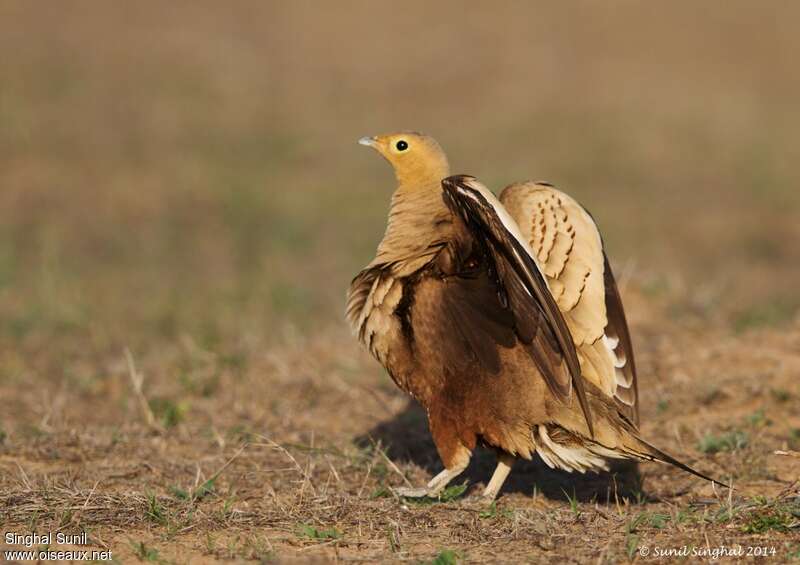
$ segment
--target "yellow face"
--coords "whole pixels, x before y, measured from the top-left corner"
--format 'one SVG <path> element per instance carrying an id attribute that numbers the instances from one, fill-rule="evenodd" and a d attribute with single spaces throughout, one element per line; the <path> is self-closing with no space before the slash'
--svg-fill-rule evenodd
<path id="1" fill-rule="evenodd" d="M 449 167 L 446 156 L 438 143 L 433 138 L 423 134 L 414 132 L 401 132 L 358 139 L 360 144 L 372 147 L 382 155 L 393 167 L 396 175 L 401 184 L 414 183 L 438 183 L 444 178 L 449 176 Z"/>

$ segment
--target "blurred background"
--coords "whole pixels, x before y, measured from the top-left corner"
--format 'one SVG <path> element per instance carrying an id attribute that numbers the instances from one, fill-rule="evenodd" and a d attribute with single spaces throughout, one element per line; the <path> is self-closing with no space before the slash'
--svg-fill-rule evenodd
<path id="1" fill-rule="evenodd" d="M 800 275 L 800 191 L 798 185 L 800 6 L 795 3 L 689 2 L 544 3 L 312 2 L 86 2 L 72 3 L 3 2 L 0 7 L 0 361 L 6 378 L 32 373 L 53 376 L 76 372 L 125 347 L 148 353 L 187 336 L 202 349 L 234 349 L 243 338 L 260 347 L 293 335 L 346 334 L 342 302 L 351 277 L 370 259 L 383 230 L 394 180 L 386 163 L 355 143 L 359 136 L 401 129 L 417 129 L 435 136 L 449 152 L 454 172 L 475 174 L 495 189 L 524 178 L 547 180 L 578 198 L 595 214 L 623 285 L 664 302 L 670 315 L 688 324 L 721 324 L 732 332 L 791 321 L 800 302 L 796 289 Z"/>

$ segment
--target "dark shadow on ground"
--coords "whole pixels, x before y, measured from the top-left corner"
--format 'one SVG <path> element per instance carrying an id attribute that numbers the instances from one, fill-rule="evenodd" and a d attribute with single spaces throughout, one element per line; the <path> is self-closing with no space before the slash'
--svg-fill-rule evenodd
<path id="1" fill-rule="evenodd" d="M 649 498 L 642 491 L 642 483 L 637 464 L 629 461 L 611 462 L 611 472 L 579 474 L 550 469 L 538 456 L 532 461 L 518 460 L 501 493 L 521 493 L 531 496 L 535 490 L 549 499 L 566 500 L 566 493 L 582 502 L 596 501 L 602 503 L 613 503 L 627 499 L 644 503 Z M 432 475 L 442 470 L 442 464 L 430 435 L 424 410 L 416 403 L 410 402 L 404 410 L 389 421 L 383 422 L 355 440 L 362 447 L 379 444 L 385 449 L 387 456 L 396 462 L 410 462 L 424 469 Z M 478 449 L 474 454 L 469 467 L 456 482 L 467 480 L 471 486 L 471 493 L 476 483 L 487 484 L 496 464 L 495 453 L 489 449 Z"/>

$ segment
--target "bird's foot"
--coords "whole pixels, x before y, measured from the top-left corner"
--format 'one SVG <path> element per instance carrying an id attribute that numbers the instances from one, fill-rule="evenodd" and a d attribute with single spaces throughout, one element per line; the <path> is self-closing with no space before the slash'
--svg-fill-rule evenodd
<path id="1" fill-rule="evenodd" d="M 409 498 L 424 498 L 426 497 L 435 498 L 442 492 L 452 479 L 461 473 L 467 466 L 470 459 L 466 458 L 461 464 L 449 469 L 445 469 L 428 482 L 427 486 L 418 488 L 410 487 L 397 487 L 392 490 L 399 496 Z"/>
<path id="2" fill-rule="evenodd" d="M 435 498 L 436 494 L 431 492 L 431 489 L 428 487 L 397 487 L 393 489 L 394 493 L 401 497 L 408 498 L 423 498 L 431 496 Z"/>
<path id="3" fill-rule="evenodd" d="M 495 498 L 483 494 L 479 495 L 475 495 L 466 497 L 461 502 L 464 506 L 475 509 L 484 510 L 492 507 L 495 502 Z"/>

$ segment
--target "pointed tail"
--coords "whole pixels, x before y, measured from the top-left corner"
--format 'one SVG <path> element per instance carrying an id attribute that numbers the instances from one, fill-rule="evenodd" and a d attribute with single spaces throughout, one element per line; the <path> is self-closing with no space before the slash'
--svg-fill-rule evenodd
<path id="1" fill-rule="evenodd" d="M 701 478 L 729 489 L 734 488 L 727 484 L 704 474 L 683 463 L 644 440 L 636 434 L 630 434 L 644 450 L 644 453 L 638 449 L 632 449 L 633 454 L 640 458 L 653 461 L 657 461 L 670 464 L 687 472 Z"/>

